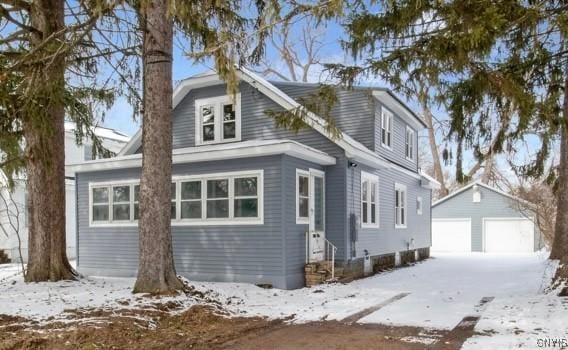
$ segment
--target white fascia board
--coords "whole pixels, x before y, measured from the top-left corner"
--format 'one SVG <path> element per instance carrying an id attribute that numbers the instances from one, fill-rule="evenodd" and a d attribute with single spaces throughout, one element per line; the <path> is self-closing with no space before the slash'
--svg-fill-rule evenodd
<path id="1" fill-rule="evenodd" d="M 436 190 L 441 188 L 441 185 L 437 180 L 420 170 L 419 173 L 421 177 L 428 181 L 428 183 L 427 185 L 423 185 L 422 187 Z"/>
<path id="2" fill-rule="evenodd" d="M 373 96 L 383 104 L 391 111 L 402 118 L 408 123 L 414 127 L 419 131 L 425 128 L 425 125 L 418 120 L 416 116 L 409 112 L 406 106 L 402 105 L 402 103 L 391 95 L 388 91 L 378 91 L 376 90 L 372 92 Z"/>
<path id="3" fill-rule="evenodd" d="M 324 166 L 336 164 L 336 159 L 327 154 L 293 141 L 285 140 L 277 140 L 275 141 L 253 141 L 247 142 L 175 149 L 172 154 L 172 160 L 173 164 L 178 164 L 222 160 L 266 156 L 284 154 L 316 163 Z M 142 154 L 132 154 L 134 155 L 119 156 L 114 158 L 95 160 L 66 166 L 66 170 L 75 173 L 115 169 L 134 168 L 142 166 Z"/>

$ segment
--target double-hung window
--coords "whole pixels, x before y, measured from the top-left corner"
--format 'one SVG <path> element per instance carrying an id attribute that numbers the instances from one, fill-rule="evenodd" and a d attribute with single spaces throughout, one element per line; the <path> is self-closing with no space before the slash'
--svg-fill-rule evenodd
<path id="1" fill-rule="evenodd" d="M 233 99 L 232 96 L 223 96 L 219 97 L 195 100 L 195 131 L 196 145 L 237 141 L 241 140 L 240 115 L 240 94 L 236 94 Z"/>
<path id="2" fill-rule="evenodd" d="M 307 224 L 309 221 L 309 181 L 310 177 L 309 172 L 303 170 L 297 169 L 296 172 L 296 224 Z"/>
<path id="3" fill-rule="evenodd" d="M 218 174 L 175 177 L 171 190 L 171 217 L 173 225 L 192 225 L 263 224 L 263 171 L 259 170 L 249 171 L 224 173 Z M 140 215 L 139 202 L 140 186 L 138 180 L 132 180 L 114 183 L 95 183 L 90 185 L 90 221 L 92 225 L 136 225 Z"/>
<path id="4" fill-rule="evenodd" d="M 379 227 L 379 217 L 378 213 L 379 203 L 378 204 L 379 196 L 379 180 L 378 176 L 361 171 L 361 227 Z"/>
<path id="5" fill-rule="evenodd" d="M 405 137 L 405 155 L 406 159 L 413 161 L 414 161 L 415 155 L 415 134 L 414 130 L 407 126 L 406 128 Z"/>
<path id="6" fill-rule="evenodd" d="M 381 145 L 387 148 L 392 148 L 392 141 L 393 119 L 393 115 L 390 111 L 383 107 L 381 114 Z"/>
<path id="7" fill-rule="evenodd" d="M 395 228 L 407 228 L 407 189 L 404 185 L 396 183 L 395 186 Z"/>

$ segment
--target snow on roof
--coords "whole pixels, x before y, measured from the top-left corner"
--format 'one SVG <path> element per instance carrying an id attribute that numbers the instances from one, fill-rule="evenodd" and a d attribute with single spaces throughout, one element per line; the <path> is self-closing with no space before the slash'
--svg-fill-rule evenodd
<path id="1" fill-rule="evenodd" d="M 113 140 L 126 143 L 130 140 L 129 136 L 116 130 L 107 127 L 101 126 L 94 126 L 94 133 L 99 137 Z M 73 131 L 77 128 L 75 123 L 66 121 L 65 124 L 65 131 Z"/>

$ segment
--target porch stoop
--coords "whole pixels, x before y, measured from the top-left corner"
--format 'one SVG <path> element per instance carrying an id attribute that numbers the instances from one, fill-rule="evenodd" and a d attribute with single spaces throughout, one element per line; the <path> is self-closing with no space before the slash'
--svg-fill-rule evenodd
<path id="1" fill-rule="evenodd" d="M 365 274 L 364 269 L 364 259 L 359 259 L 353 260 L 345 264 L 341 261 L 333 263 L 332 261 L 326 260 L 318 262 L 310 262 L 305 265 L 305 285 L 309 287 L 326 283 L 338 282 L 341 283 L 348 283 L 354 280 L 379 273 L 387 271 L 400 267 L 411 266 L 418 262 L 429 258 L 430 254 L 429 248 L 419 248 L 387 254 L 368 257 L 371 261 L 372 268 L 372 272 Z M 332 277 L 332 267 L 334 264 L 334 277 Z"/>

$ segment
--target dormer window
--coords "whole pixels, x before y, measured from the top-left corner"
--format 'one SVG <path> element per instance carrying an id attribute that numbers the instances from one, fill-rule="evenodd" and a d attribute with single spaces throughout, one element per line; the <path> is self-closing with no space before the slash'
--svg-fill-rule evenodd
<path id="1" fill-rule="evenodd" d="M 233 100 L 230 96 L 224 96 L 212 98 L 195 100 L 195 129 L 196 145 L 240 141 L 241 137 L 240 123 L 240 94 L 237 94 Z"/>
<path id="2" fill-rule="evenodd" d="M 392 147 L 392 140 L 393 118 L 393 114 L 385 108 L 383 106 L 381 117 L 381 142 L 382 146 L 391 149 Z"/>

